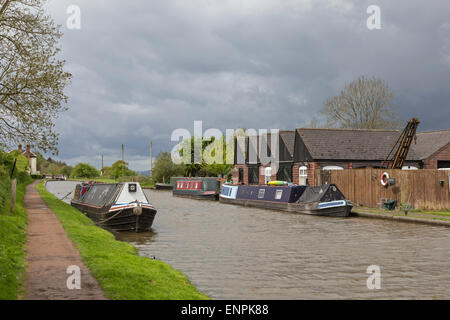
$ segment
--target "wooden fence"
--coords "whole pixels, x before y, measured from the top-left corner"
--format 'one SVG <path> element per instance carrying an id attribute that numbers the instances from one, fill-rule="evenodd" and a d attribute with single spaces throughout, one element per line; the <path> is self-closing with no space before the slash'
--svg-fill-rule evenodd
<path id="1" fill-rule="evenodd" d="M 328 182 L 336 184 L 346 197 L 354 203 L 358 205 L 370 207 L 380 207 L 380 199 L 396 200 L 398 205 L 403 204 L 410 204 L 416 209 L 440 210 L 450 208 L 450 171 L 440 170 L 400 170 L 378 169 L 367 168 L 365 169 L 333 170 L 328 172 L 322 171 L 316 172 L 315 179 L 316 185 Z M 390 178 L 395 180 L 395 184 L 387 187 L 381 185 L 381 177 L 384 172 L 388 173 Z"/>

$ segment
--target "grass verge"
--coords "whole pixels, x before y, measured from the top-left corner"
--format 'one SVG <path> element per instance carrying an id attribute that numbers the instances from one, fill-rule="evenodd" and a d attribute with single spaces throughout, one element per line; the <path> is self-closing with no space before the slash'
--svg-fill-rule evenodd
<path id="1" fill-rule="evenodd" d="M 31 178 L 23 182 L 17 184 L 16 202 L 15 213 L 10 213 L 9 204 L 0 208 L 0 300 L 14 300 L 19 298 L 24 292 L 24 280 L 26 268 L 26 253 L 25 249 L 27 224 L 27 214 L 24 205 L 24 197 L 27 185 L 32 182 Z M 1 192 L 9 199 L 11 190 L 2 188 Z M 11 183 L 7 180 L 5 177 L 5 183 Z"/>
<path id="2" fill-rule="evenodd" d="M 110 299 L 127 300 L 167 300 L 171 299 L 180 300 L 208 299 L 208 297 L 200 292 L 193 286 L 185 275 L 163 262 L 139 256 L 135 247 L 128 243 L 115 240 L 113 234 L 97 226 L 87 217 L 71 206 L 59 200 L 45 189 L 44 184 L 40 183 L 35 187 L 42 198 L 58 217 L 69 237 L 75 244 L 81 254 L 83 261 L 97 280 L 102 288 L 106 297 Z"/>

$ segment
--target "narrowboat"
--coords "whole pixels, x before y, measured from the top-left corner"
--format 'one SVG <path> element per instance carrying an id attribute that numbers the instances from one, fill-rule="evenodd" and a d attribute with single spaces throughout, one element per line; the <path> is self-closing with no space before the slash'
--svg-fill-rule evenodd
<path id="1" fill-rule="evenodd" d="M 335 184 L 329 184 L 317 187 L 290 185 L 236 185 L 224 184 L 221 191 L 220 198 L 221 202 L 226 203 L 292 212 L 315 215 L 345 217 L 350 214 L 352 207 L 351 201 L 347 200 Z"/>
<path id="2" fill-rule="evenodd" d="M 135 182 L 127 182 L 125 183 L 82 183 L 77 185 L 74 193 L 74 197 L 71 201 L 71 205 L 87 215 L 90 218 L 99 226 L 115 231 L 131 231 L 140 232 L 149 231 L 154 220 L 157 211 L 148 200 L 139 183 Z"/>
<path id="3" fill-rule="evenodd" d="M 171 183 L 173 186 L 173 196 L 194 198 L 195 199 L 218 200 L 222 181 L 222 179 L 214 177 L 171 177 Z"/>
<path id="4" fill-rule="evenodd" d="M 168 183 L 155 183 L 155 189 L 158 190 L 172 190 L 173 188 L 174 187 L 170 184 Z"/>

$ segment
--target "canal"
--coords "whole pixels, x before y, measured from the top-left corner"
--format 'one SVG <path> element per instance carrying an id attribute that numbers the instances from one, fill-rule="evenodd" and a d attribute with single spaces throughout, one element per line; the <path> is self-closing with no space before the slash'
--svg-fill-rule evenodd
<path id="1" fill-rule="evenodd" d="M 165 261 L 188 276 L 197 288 L 214 299 L 375 299 L 448 299 L 450 295 L 450 230 L 444 227 L 359 218 L 336 218 L 311 216 L 230 205 L 214 202 L 173 197 L 170 191 L 145 190 L 147 195 L 158 211 L 151 233 L 116 233 L 117 239 L 130 242 L 138 248 L 140 255 Z M 366 271 L 372 264 L 381 268 L 381 290 L 369 290 L 366 283 L 369 276 Z M 70 191 L 66 182 L 47 183 L 47 189 L 61 198 Z"/>

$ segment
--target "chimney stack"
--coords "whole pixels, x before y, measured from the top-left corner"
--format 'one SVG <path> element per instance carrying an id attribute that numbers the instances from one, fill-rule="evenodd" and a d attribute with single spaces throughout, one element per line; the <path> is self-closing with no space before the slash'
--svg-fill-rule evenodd
<path id="1" fill-rule="evenodd" d="M 30 145 L 28 143 L 26 146 L 25 156 L 29 159 L 30 159 L 31 155 L 30 149 Z"/>

